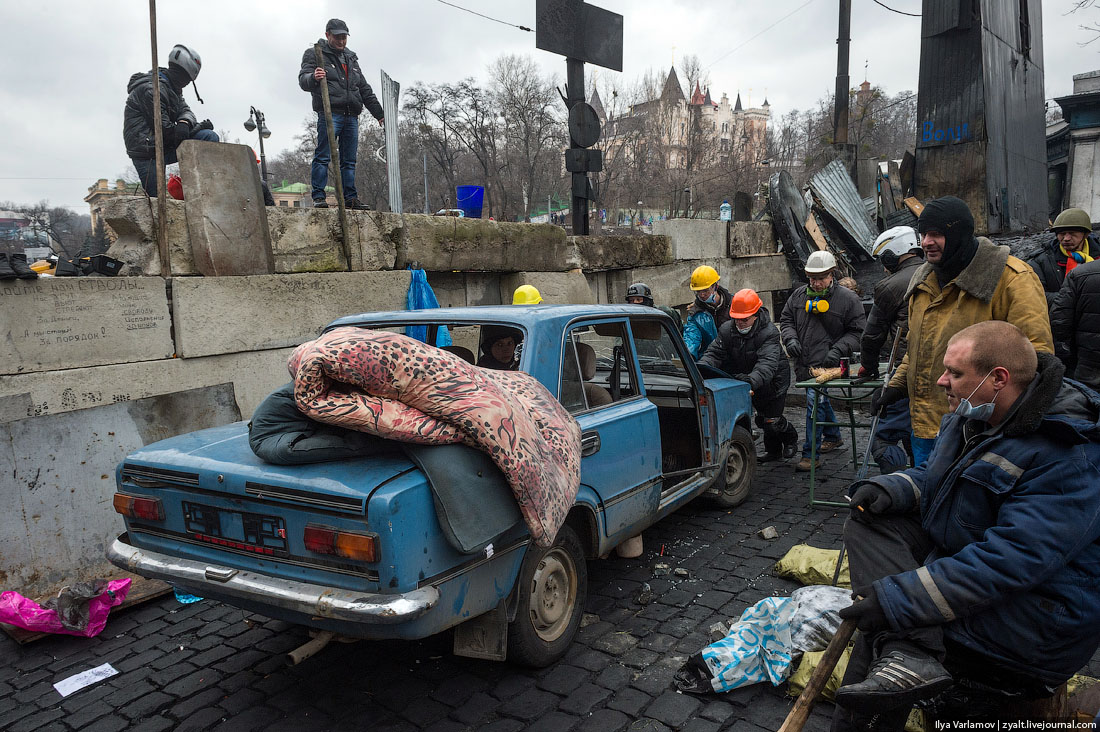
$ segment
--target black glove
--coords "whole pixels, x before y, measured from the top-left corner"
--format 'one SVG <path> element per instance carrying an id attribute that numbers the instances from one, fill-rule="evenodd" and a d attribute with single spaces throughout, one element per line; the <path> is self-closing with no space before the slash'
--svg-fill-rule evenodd
<path id="1" fill-rule="evenodd" d="M 855 485 L 851 497 L 850 505 L 852 516 L 858 520 L 866 520 L 869 514 L 881 514 L 887 512 L 892 505 L 892 499 L 888 492 L 880 485 L 870 482 L 862 482 Z"/>
<path id="2" fill-rule="evenodd" d="M 897 387 L 887 386 L 879 390 L 877 390 L 872 394 L 871 401 L 871 412 L 879 415 L 880 417 L 884 415 L 886 407 L 906 397 L 907 395 L 907 390 Z"/>
<path id="3" fill-rule="evenodd" d="M 876 379 L 879 375 L 877 367 L 868 368 L 867 366 L 861 364 L 856 378 L 852 379 L 852 385 L 858 385 L 864 383 L 867 381 Z"/>
<path id="4" fill-rule="evenodd" d="M 213 123 L 208 119 L 201 121 L 196 128 L 196 130 L 213 130 L 214 128 Z"/>
<path id="5" fill-rule="evenodd" d="M 840 352 L 832 348 L 828 353 L 822 365 L 827 368 L 839 366 L 841 356 Z"/>
<path id="6" fill-rule="evenodd" d="M 750 381 L 749 374 L 739 373 L 733 375 L 733 378 L 747 383 Z"/>
<path id="7" fill-rule="evenodd" d="M 863 595 L 862 599 L 857 599 L 855 603 L 839 611 L 840 617 L 846 620 L 853 618 L 857 620 L 857 628 L 866 633 L 873 633 L 885 630 L 889 630 L 891 626 L 872 586 L 859 591 Z"/>
<path id="8" fill-rule="evenodd" d="M 191 130 L 190 124 L 184 121 L 175 122 L 173 134 L 175 141 L 178 143 L 190 138 Z"/>
<path id="9" fill-rule="evenodd" d="M 789 356 L 794 359 L 800 358 L 802 354 L 802 348 L 800 343 L 796 340 L 791 340 L 785 343 L 786 350 Z"/>

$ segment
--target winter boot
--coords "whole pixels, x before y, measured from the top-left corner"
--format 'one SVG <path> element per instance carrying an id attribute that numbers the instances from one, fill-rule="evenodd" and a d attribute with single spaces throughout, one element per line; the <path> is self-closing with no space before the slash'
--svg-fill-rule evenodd
<path id="1" fill-rule="evenodd" d="M 0 280 L 6 280 L 15 279 L 18 275 L 12 268 L 9 261 L 9 254 L 0 251 Z"/>
<path id="2" fill-rule="evenodd" d="M 9 267 L 19 279 L 34 279 L 38 278 L 38 273 L 31 269 L 27 262 L 27 258 L 25 253 L 8 254 Z"/>

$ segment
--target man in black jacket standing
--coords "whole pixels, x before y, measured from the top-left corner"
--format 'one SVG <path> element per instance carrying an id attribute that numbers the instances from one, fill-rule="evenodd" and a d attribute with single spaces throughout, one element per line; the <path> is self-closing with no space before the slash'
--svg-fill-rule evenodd
<path id="1" fill-rule="evenodd" d="M 755 422 L 763 431 L 765 454 L 757 459 L 760 463 L 792 458 L 797 451 L 797 430 L 783 415 L 786 394 L 790 384 L 790 371 L 787 359 L 781 347 L 779 332 L 757 293 L 750 289 L 742 289 L 733 295 L 729 311 L 730 318 L 718 328 L 718 334 L 711 342 L 699 362 L 721 370 L 750 385 L 753 406 L 756 413 Z"/>
<path id="2" fill-rule="evenodd" d="M 175 45 L 170 52 L 168 67 L 158 69 L 160 80 L 160 99 L 165 165 L 177 162 L 176 149 L 184 140 L 191 139 L 216 142 L 220 140 L 209 119 L 199 123 L 183 97 L 183 90 L 186 85 L 194 82 L 201 68 L 201 58 L 194 50 L 182 45 Z M 156 197 L 157 174 L 155 167 L 155 149 L 152 72 L 133 73 L 128 84 L 128 95 L 124 112 L 124 143 L 144 189 L 151 196 Z"/>
<path id="3" fill-rule="evenodd" d="M 1100 390 L 1100 259 L 1076 267 L 1069 272 L 1050 310 L 1051 329 L 1055 342 L 1055 352 L 1065 365 L 1068 373 L 1072 369 L 1074 378 L 1095 390 Z"/>
<path id="4" fill-rule="evenodd" d="M 815 251 L 806 259 L 805 272 L 809 283 L 794 290 L 784 306 L 780 320 L 781 337 L 787 353 L 793 362 L 796 377 L 800 380 L 810 379 L 812 367 L 837 367 L 841 358 L 850 356 L 858 346 L 866 321 L 862 303 L 854 292 L 837 284 L 833 279 L 837 261 L 829 251 Z M 819 426 L 815 435 L 813 428 L 814 389 L 807 389 L 806 418 L 806 437 L 802 449 L 802 458 L 795 469 L 801 472 L 810 471 L 812 440 L 817 441 L 819 454 L 834 450 L 844 445 L 837 425 Z M 819 399 L 818 422 L 837 422 L 836 416 L 827 397 L 823 393 Z"/>
<path id="5" fill-rule="evenodd" d="M 878 378 L 880 359 L 889 357 L 887 350 L 898 330 L 902 332 L 894 362 L 899 363 L 906 350 L 905 335 L 907 328 L 908 300 L 905 296 L 914 271 L 923 263 L 922 250 L 915 230 L 907 226 L 898 226 L 883 232 L 875 241 L 872 251 L 888 274 L 875 285 L 872 305 L 861 340 L 859 378 Z M 911 429 L 908 397 L 889 406 L 878 426 L 871 445 L 872 456 L 884 474 L 908 467 Z"/>
<path id="6" fill-rule="evenodd" d="M 312 94 L 312 108 L 318 113 L 317 134 L 317 146 L 311 168 L 312 199 L 316 208 L 327 208 L 324 191 L 328 181 L 328 168 L 331 158 L 320 84 L 327 81 L 335 135 L 339 149 L 339 166 L 346 208 L 364 210 L 370 208 L 358 200 L 355 184 L 355 170 L 357 159 L 358 117 L 365 106 L 379 124 L 383 125 L 383 110 L 360 68 L 357 55 L 346 47 L 349 32 L 345 22 L 336 18 L 328 20 L 324 39 L 320 41 L 324 63 L 323 67 L 317 65 L 315 52 L 312 45 L 303 55 L 298 84 L 302 89 Z"/>

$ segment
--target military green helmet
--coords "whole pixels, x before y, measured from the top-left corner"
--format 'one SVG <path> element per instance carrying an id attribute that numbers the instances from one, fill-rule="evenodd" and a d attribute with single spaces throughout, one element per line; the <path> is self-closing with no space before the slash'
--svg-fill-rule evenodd
<path id="1" fill-rule="evenodd" d="M 1089 234 L 1092 230 L 1092 224 L 1089 213 L 1079 208 L 1070 208 L 1061 212 L 1055 220 L 1050 230 L 1056 232 L 1063 230 L 1078 230 Z"/>

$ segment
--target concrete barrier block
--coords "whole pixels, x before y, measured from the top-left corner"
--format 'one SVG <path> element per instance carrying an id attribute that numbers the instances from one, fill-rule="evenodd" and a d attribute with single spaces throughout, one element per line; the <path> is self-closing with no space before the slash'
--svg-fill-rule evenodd
<path id="1" fill-rule="evenodd" d="M 406 214 L 403 219 L 405 229 L 399 247 L 397 265 L 403 267 L 406 263 L 417 262 L 428 271 L 476 271 L 509 272 L 534 271 L 561 272 L 581 266 L 575 246 L 570 243 L 561 227 L 545 224 L 491 222 L 486 220 Z"/>
<path id="2" fill-rule="evenodd" d="M 689 287 L 692 270 L 701 265 L 713 266 L 720 274 L 720 284 L 732 292 L 749 287 L 760 293 L 789 289 L 791 282 L 788 266 L 782 254 L 740 257 L 698 260 L 656 267 L 644 267 L 618 273 L 608 279 L 609 300 L 616 303 L 624 298 L 626 289 L 632 282 L 643 282 L 651 287 L 656 305 L 684 306 L 691 303 L 695 297 Z"/>
<path id="3" fill-rule="evenodd" d="M 101 206 L 101 213 L 105 223 L 117 237 L 106 254 L 125 263 L 121 276 L 160 276 L 162 272 L 155 230 L 157 209 L 156 199 L 133 196 L 117 196 L 107 199 Z M 172 275 L 184 276 L 197 274 L 194 263 L 188 236 L 183 202 L 168 198 L 167 203 L 168 240 Z"/>
<path id="4" fill-rule="evenodd" d="M 637 236 L 584 236 L 570 237 L 570 241 L 576 246 L 581 266 L 585 271 L 595 271 L 670 264 L 675 261 L 672 252 L 671 240 L 665 236 L 639 235 Z"/>
<path id="5" fill-rule="evenodd" d="M 0 374 L 12 374 L 125 362 L 161 359 L 172 355 L 171 323 L 164 280 L 158 277 L 80 277 L 76 278 L 40 278 L 33 281 L 11 280 L 0 283 Z"/>
<path id="6" fill-rule="evenodd" d="M 338 209 L 301 209 L 269 207 L 267 212 L 272 238 L 276 272 L 281 273 L 348 271 L 340 242 L 341 234 Z M 375 212 L 347 211 L 352 271 L 392 270 L 396 257 L 395 230 L 399 230 L 399 217 Z"/>
<path id="7" fill-rule="evenodd" d="M 246 145 L 186 140 L 177 148 L 184 191 L 187 227 L 196 269 L 204 276 L 234 276 L 272 274 L 275 270 L 270 234 L 260 181 L 260 172 L 251 149 Z"/>
<path id="8" fill-rule="evenodd" d="M 465 275 L 459 272 L 427 272 L 427 278 L 441 308 L 456 307 L 464 307 L 467 303 L 467 297 Z"/>
<path id="9" fill-rule="evenodd" d="M 545 304 L 596 304 L 596 299 L 583 273 L 579 268 L 569 272 L 519 272 L 500 276 L 500 297 L 502 303 L 510 304 L 515 289 L 522 285 L 532 285 L 537 288 Z"/>
<path id="10" fill-rule="evenodd" d="M 500 282 L 501 276 L 493 273 L 483 273 L 469 272 L 464 274 L 466 285 L 466 305 L 474 306 L 511 304 L 512 289 L 508 291 L 506 299 L 502 297 L 502 290 Z"/>
<path id="11" fill-rule="evenodd" d="M 0 424 L 0 439 L 10 448 L 0 451 L 0 475 L 6 476 L 0 491 L 0 552 L 4 559 L 0 572 L 0 586 L 30 596 L 55 592 L 63 585 L 118 573 L 104 558 L 106 545 L 124 530 L 123 520 L 111 507 L 116 485 L 114 468 L 131 450 L 171 436 L 240 420 L 231 385 L 223 384 L 65 414 L 41 416 Z"/>
<path id="12" fill-rule="evenodd" d="M 726 236 L 727 223 L 722 221 L 699 219 L 669 219 L 654 222 L 653 233 L 668 236 L 670 240 L 672 260 L 688 260 L 727 257 Z"/>
<path id="13" fill-rule="evenodd" d="M 775 254 L 778 250 L 778 244 L 771 221 L 759 221 L 757 222 L 736 222 L 732 224 L 730 234 L 729 257 L 764 254 Z"/>
<path id="14" fill-rule="evenodd" d="M 792 280 L 786 258 L 780 254 L 766 254 L 724 259 L 712 264 L 718 271 L 722 278 L 722 283 L 732 292 L 745 288 L 750 288 L 758 292 L 764 292 L 788 289 L 792 287 Z"/>
<path id="15" fill-rule="evenodd" d="M 384 272 L 338 272 L 318 274 L 262 275 L 245 277 L 181 278 L 172 282 L 178 354 L 185 358 L 293 346 L 316 336 L 323 326 L 343 315 L 380 310 L 404 310 L 410 278 L 409 270 Z"/>
<path id="16" fill-rule="evenodd" d="M 0 376 L 0 424 L 34 416 L 58 414 L 118 403 L 126 403 L 150 397 L 232 381 L 238 405 L 242 414 L 249 417 L 260 402 L 272 391 L 290 380 L 286 363 L 293 349 L 285 348 L 191 359 L 179 358 L 5 376 Z"/>

